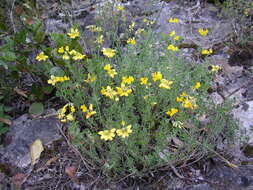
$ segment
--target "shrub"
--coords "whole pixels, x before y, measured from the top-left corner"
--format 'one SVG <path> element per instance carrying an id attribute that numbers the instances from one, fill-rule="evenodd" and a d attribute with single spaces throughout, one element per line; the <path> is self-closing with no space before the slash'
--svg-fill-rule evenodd
<path id="1" fill-rule="evenodd" d="M 208 91 L 211 87 L 212 78 L 221 68 L 207 63 L 197 64 L 189 62 L 182 58 L 178 45 L 180 37 L 173 31 L 168 35 L 162 35 L 158 44 L 158 36 L 151 30 L 152 21 L 144 18 L 143 28 L 137 28 L 134 22 L 130 23 L 123 37 L 118 37 L 115 33 L 103 32 L 101 27 L 93 25 L 87 27 L 97 38 L 91 56 L 85 55 L 82 46 L 78 41 L 81 35 L 77 27 L 71 28 L 67 34 L 51 33 L 51 39 L 55 42 L 54 47 L 45 48 L 35 57 L 46 69 L 49 78 L 47 82 L 57 89 L 56 95 L 68 102 L 58 112 L 58 118 L 64 123 L 68 123 L 68 130 L 72 141 L 81 151 L 85 156 L 89 164 L 101 167 L 106 174 L 112 177 L 130 174 L 141 175 L 155 168 L 170 164 L 178 164 L 204 156 L 208 155 L 223 138 L 233 137 L 235 124 L 229 114 L 231 108 L 229 103 L 215 104 L 209 97 Z M 113 42 L 109 48 L 104 45 L 103 40 L 105 36 Z M 202 29 L 200 34 L 204 37 L 209 33 Z M 178 19 L 173 18 L 168 21 L 177 24 Z M 211 49 L 203 53 L 207 56 L 212 53 Z"/>

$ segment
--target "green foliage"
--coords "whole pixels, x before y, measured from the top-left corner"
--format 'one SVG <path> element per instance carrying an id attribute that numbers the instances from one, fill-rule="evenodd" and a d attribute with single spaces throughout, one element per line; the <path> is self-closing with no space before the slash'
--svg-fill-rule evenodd
<path id="1" fill-rule="evenodd" d="M 43 113 L 44 112 L 44 108 L 43 104 L 39 102 L 36 102 L 32 104 L 31 105 L 29 109 L 29 112 L 30 114 L 39 115 Z"/>
<path id="2" fill-rule="evenodd" d="M 230 18 L 234 18 L 235 22 L 237 26 L 236 31 L 237 29 L 236 36 L 236 43 L 244 44 L 250 41 L 253 41 L 253 35 L 252 37 L 251 32 L 253 29 L 252 23 L 253 11 L 253 3 L 252 1 L 244 0 L 227 0 L 223 3 L 222 8 L 222 13 L 226 16 Z"/>
<path id="3" fill-rule="evenodd" d="M 121 45 L 122 38 L 114 38 L 116 54 L 111 58 L 101 54 L 101 44 L 97 44 L 93 51 L 93 55 L 89 58 L 74 60 L 74 56 L 70 52 L 74 50 L 82 54 L 82 50 L 74 48 L 81 46 L 76 39 L 71 39 L 65 34 L 56 34 L 50 35 L 55 42 L 55 47 L 48 55 L 55 60 L 60 60 L 61 64 L 56 67 L 45 61 L 50 79 L 48 82 L 57 88 L 57 95 L 68 102 L 59 112 L 58 118 L 63 122 L 70 122 L 69 132 L 73 142 L 84 154 L 91 164 L 95 164 L 102 167 L 106 175 L 113 177 L 133 173 L 140 176 L 146 171 L 171 163 L 181 163 L 200 154 L 205 155 L 221 141 L 220 135 L 222 134 L 226 137 L 233 137 L 234 125 L 233 121 L 228 113 L 231 108 L 228 104 L 215 105 L 209 98 L 207 90 L 211 87 L 211 81 L 214 74 L 209 68 L 209 64 L 196 65 L 181 58 L 180 53 L 167 50 L 168 44 L 178 44 L 167 36 L 162 36 L 161 41 L 157 43 L 158 38 L 148 26 L 143 33 L 135 36 L 136 44 Z M 104 139 L 102 133 L 111 129 L 111 138 Z M 157 71 L 162 74 L 162 79 L 154 80 L 154 75 Z M 123 38 L 127 40 L 135 32 L 130 30 Z M 141 77 L 147 77 L 149 81 L 145 84 L 141 84 Z M 124 82 L 124 77 L 134 77 L 132 82 Z M 126 129 L 131 129 L 125 132 L 126 137 L 122 136 L 119 130 Z M 171 115 L 167 112 L 173 108 L 179 111 Z M 163 81 L 172 82 L 170 85 L 163 87 Z M 111 87 L 113 91 L 105 93 L 106 87 Z M 199 81 L 201 87 L 195 87 Z M 65 59 L 66 54 L 69 58 Z"/>
<path id="4" fill-rule="evenodd" d="M 1 119 L 5 119 L 9 120 L 10 119 L 10 115 L 9 117 L 8 112 L 10 112 L 11 110 L 11 108 L 7 106 L 3 105 L 5 104 L 0 103 L 0 117 Z M 0 121 L 0 143 L 1 141 L 2 134 L 3 136 L 8 130 L 9 129 L 7 125 L 4 123 Z M 1 96 L 0 95 L 0 100 L 2 103 L 2 99 L 5 97 Z"/>

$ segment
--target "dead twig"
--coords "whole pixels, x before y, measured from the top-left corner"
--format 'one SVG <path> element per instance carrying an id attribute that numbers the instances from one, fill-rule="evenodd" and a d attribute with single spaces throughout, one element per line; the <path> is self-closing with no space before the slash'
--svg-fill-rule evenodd
<path id="1" fill-rule="evenodd" d="M 0 117 L 0 122 L 5 123 L 3 124 L 11 125 L 12 122 L 10 122 L 12 121 L 7 119 L 1 118 Z"/>
<path id="2" fill-rule="evenodd" d="M 77 148 L 72 145 L 64 133 L 61 128 L 57 125 L 58 128 L 60 132 L 67 142 L 68 145 L 73 149 L 75 153 L 79 155 L 83 163 L 88 170 L 92 169 L 87 163 L 80 152 L 79 152 Z"/>
<path id="3" fill-rule="evenodd" d="M 16 33 L 16 29 L 13 17 L 13 12 L 15 4 L 15 0 L 13 0 L 12 5 L 10 12 L 10 18 L 13 29 L 14 33 Z"/>

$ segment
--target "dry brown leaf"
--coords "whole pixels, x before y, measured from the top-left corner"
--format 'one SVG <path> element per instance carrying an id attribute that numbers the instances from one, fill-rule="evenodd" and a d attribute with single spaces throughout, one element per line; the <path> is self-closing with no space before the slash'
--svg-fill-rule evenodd
<path id="1" fill-rule="evenodd" d="M 71 179 L 71 180 L 77 183 L 79 182 L 77 177 L 76 174 L 77 172 L 77 168 L 73 166 L 69 167 L 67 167 L 65 168 L 65 172 Z"/>
<path id="2" fill-rule="evenodd" d="M 42 142 L 40 139 L 36 139 L 30 146 L 30 153 L 32 164 L 33 165 L 39 160 L 41 153 L 44 150 Z"/>
<path id="3" fill-rule="evenodd" d="M 15 86 L 14 90 L 16 93 L 26 98 L 28 98 L 27 93 L 26 95 L 26 91 L 20 89 L 16 87 Z"/>
<path id="4" fill-rule="evenodd" d="M 19 173 L 17 174 L 12 177 L 11 178 L 12 183 L 17 187 L 20 188 L 22 184 L 26 181 L 27 176 L 26 175 L 22 173 Z"/>
<path id="5" fill-rule="evenodd" d="M 10 122 L 12 121 L 7 119 L 1 118 L 0 117 L 0 122 L 4 123 L 8 125 L 11 125 L 12 122 Z"/>

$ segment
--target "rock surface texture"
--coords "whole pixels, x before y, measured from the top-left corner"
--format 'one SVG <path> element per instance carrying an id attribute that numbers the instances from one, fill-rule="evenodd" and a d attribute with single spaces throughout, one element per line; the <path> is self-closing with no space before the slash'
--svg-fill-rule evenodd
<path id="1" fill-rule="evenodd" d="M 36 139 L 40 139 L 43 143 L 43 145 L 47 145 L 61 138 L 59 131 L 60 123 L 57 119 L 52 117 L 35 119 L 29 119 L 28 114 L 26 114 L 13 121 L 12 125 L 11 125 L 9 133 L 7 135 L 7 142 L 5 147 L 0 150 L 0 164 L 7 164 L 10 166 L 18 168 L 25 168 L 31 164 L 31 160 L 30 156 L 29 147 Z"/>

